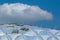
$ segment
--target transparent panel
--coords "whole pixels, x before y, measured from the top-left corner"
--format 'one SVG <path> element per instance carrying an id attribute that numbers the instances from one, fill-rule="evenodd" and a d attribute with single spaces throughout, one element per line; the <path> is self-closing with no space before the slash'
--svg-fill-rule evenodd
<path id="1" fill-rule="evenodd" d="M 14 39 L 16 40 L 43 40 L 43 39 L 36 36 L 19 36 Z"/>
<path id="2" fill-rule="evenodd" d="M 58 32 L 54 34 L 57 36 L 60 36 L 60 32 Z"/>
<path id="3" fill-rule="evenodd" d="M 9 39 L 5 36 L 1 36 L 0 39 L 1 40 L 7 40 Z"/>
<path id="4" fill-rule="evenodd" d="M 41 31 L 40 34 L 43 35 L 52 35 L 47 31 Z"/>
<path id="5" fill-rule="evenodd" d="M 12 40 L 10 36 L 7 36 L 3 35 L 5 36 L 0 36 L 0 40 Z"/>
<path id="6" fill-rule="evenodd" d="M 60 40 L 58 38 L 54 37 L 50 37 L 46 40 Z"/>

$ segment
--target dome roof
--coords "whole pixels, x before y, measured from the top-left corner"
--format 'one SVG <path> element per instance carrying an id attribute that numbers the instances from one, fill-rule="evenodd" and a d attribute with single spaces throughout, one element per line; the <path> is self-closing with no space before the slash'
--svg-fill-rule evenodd
<path id="1" fill-rule="evenodd" d="M 27 25 L 15 24 L 3 24 L 5 25 L 0 25 L 0 40 L 60 40 L 59 36 L 60 38 L 60 30 L 56 30 L 44 28 L 39 28 L 41 27 Z M 3 35 L 2 36 L 2 34 L 3 34 Z"/>

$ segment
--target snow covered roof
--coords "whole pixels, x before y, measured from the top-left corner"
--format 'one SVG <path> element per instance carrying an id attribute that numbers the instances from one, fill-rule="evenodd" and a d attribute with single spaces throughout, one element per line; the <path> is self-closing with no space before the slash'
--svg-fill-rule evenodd
<path id="1" fill-rule="evenodd" d="M 60 30 L 50 29 L 45 28 L 41 28 L 36 26 L 25 25 L 19 24 L 2 24 L 4 25 L 0 25 L 0 40 L 60 40 Z M 3 35 L 2 36 L 2 34 L 3 34 Z"/>

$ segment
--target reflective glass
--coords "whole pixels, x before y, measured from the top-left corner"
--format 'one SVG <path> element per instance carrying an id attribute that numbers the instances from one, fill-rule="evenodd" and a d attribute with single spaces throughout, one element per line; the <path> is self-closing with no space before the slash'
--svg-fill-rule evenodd
<path id="1" fill-rule="evenodd" d="M 43 39 L 36 36 L 19 36 L 14 39 L 16 40 L 43 40 Z"/>
<path id="2" fill-rule="evenodd" d="M 58 38 L 54 37 L 51 37 L 47 38 L 47 40 L 60 40 Z"/>

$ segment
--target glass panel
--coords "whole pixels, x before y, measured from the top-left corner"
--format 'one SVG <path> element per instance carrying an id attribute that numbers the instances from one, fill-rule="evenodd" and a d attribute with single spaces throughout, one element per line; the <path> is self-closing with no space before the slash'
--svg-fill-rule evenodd
<path id="1" fill-rule="evenodd" d="M 47 31 L 41 31 L 40 34 L 43 35 L 52 35 Z"/>
<path id="2" fill-rule="evenodd" d="M 46 40 L 60 40 L 58 38 L 54 37 L 50 37 Z"/>
<path id="3" fill-rule="evenodd" d="M 43 39 L 36 36 L 19 36 L 14 39 L 16 40 L 41 40 Z"/>

